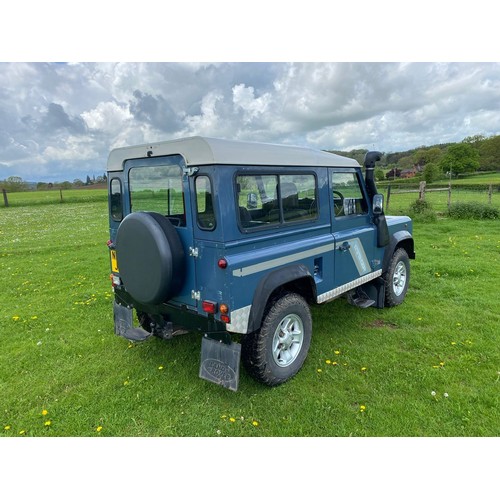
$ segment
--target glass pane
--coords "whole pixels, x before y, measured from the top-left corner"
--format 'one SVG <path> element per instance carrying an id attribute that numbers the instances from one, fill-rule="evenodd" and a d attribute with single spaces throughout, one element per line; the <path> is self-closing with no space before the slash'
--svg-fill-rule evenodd
<path id="1" fill-rule="evenodd" d="M 238 193 L 238 206 L 241 226 L 245 228 L 257 228 L 280 222 L 280 212 L 277 195 L 278 178 L 274 175 L 244 175 L 236 178 Z"/>
<path id="2" fill-rule="evenodd" d="M 365 214 L 368 212 L 368 206 L 358 181 L 356 173 L 350 173 L 333 172 L 332 175 L 333 195 L 335 216 L 337 217 L 341 216 Z"/>
<path id="3" fill-rule="evenodd" d="M 166 164 L 138 166 L 130 169 L 129 176 L 129 186 L 131 202 L 131 209 L 133 212 L 144 211 L 150 211 L 159 213 L 168 217 L 173 224 L 177 226 L 185 226 L 186 223 L 182 182 L 182 170 L 180 166 L 168 164 L 168 160 L 164 159 Z"/>
<path id="4" fill-rule="evenodd" d="M 299 174 L 295 175 L 284 175 L 280 176 L 280 188 L 284 218 L 285 222 L 315 219 L 317 215 L 316 190 L 316 183 L 314 175 L 308 175 Z"/>
<path id="5" fill-rule="evenodd" d="M 117 178 L 111 179 L 110 188 L 110 204 L 111 216 L 113 220 L 117 221 L 121 221 L 123 217 L 122 197 L 121 184 L 120 180 Z"/>
<path id="6" fill-rule="evenodd" d="M 195 181 L 197 208 L 197 218 L 198 224 L 201 229 L 211 230 L 215 228 L 216 223 L 214 210 L 211 183 L 208 176 L 198 176 Z"/>

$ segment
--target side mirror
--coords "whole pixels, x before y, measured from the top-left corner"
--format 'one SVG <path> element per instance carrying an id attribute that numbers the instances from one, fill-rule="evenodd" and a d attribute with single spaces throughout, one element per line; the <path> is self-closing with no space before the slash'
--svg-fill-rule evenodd
<path id="1" fill-rule="evenodd" d="M 382 194 L 377 194 L 373 196 L 373 206 L 372 204 L 373 215 L 378 216 L 383 214 L 383 206 L 384 198 Z"/>

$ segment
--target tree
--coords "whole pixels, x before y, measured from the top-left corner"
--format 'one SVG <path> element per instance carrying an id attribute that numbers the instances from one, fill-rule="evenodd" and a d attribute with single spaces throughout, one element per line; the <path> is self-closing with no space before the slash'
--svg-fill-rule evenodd
<path id="1" fill-rule="evenodd" d="M 460 143 L 449 146 L 447 151 L 440 161 L 439 164 L 444 173 L 448 173 L 456 177 L 460 174 L 476 171 L 480 166 L 479 159 L 479 152 L 470 143 Z"/>
<path id="2" fill-rule="evenodd" d="M 481 169 L 488 170 L 500 170 L 500 134 L 487 139 L 481 142 L 479 148 Z"/>
<path id="3" fill-rule="evenodd" d="M 15 176 L 9 176 L 2 184 L 4 189 L 6 189 L 6 191 L 13 192 L 23 191 L 27 190 L 27 184 L 21 177 Z"/>
<path id="4" fill-rule="evenodd" d="M 438 162 L 442 154 L 440 148 L 436 147 L 420 149 L 414 153 L 413 158 L 414 163 L 419 165 L 424 166 L 429 163 L 434 162 Z"/>
<path id="5" fill-rule="evenodd" d="M 436 163 L 430 162 L 432 163 L 427 163 L 424 168 L 424 178 L 427 183 L 431 183 L 438 179 L 440 175 L 440 169 L 438 164 Z"/>

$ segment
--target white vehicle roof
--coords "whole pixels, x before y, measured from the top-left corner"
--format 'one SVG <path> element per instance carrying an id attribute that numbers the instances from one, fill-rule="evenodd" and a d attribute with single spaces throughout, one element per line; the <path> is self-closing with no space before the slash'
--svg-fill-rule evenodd
<path id="1" fill-rule="evenodd" d="M 119 171 L 123 170 L 124 161 L 131 159 L 172 155 L 179 154 L 183 156 L 187 167 L 207 165 L 258 165 L 281 166 L 320 166 L 343 167 L 359 167 L 357 160 L 326 152 L 303 147 L 239 141 L 200 137 L 190 137 L 181 139 L 113 149 L 109 154 L 107 167 L 108 171 Z"/>

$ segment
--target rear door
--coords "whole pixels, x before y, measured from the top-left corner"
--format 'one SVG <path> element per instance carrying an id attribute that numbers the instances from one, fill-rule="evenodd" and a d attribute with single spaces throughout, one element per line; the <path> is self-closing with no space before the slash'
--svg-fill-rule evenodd
<path id="1" fill-rule="evenodd" d="M 130 212 L 142 211 L 158 213 L 166 217 L 175 228 L 184 250 L 185 258 L 185 265 L 182 289 L 176 297 L 172 298 L 170 302 L 195 308 L 197 304 L 196 297 L 192 292 L 197 290 L 196 286 L 195 259 L 191 256 L 194 246 L 192 211 L 186 208 L 191 206 L 189 183 L 189 179 L 184 170 L 184 161 L 181 155 L 173 155 L 169 156 L 127 160 L 124 165 L 125 176 L 128 182 L 128 190 L 130 194 Z"/>
<path id="2" fill-rule="evenodd" d="M 374 260 L 374 250 L 376 246 L 376 228 L 371 219 L 367 197 L 360 176 L 360 172 L 355 169 L 338 168 L 340 169 L 330 169 L 330 181 L 332 220 L 332 231 L 335 243 L 334 272 L 334 282 L 335 288 L 348 284 L 347 289 L 357 285 L 358 281 L 373 279 L 371 275 L 377 266 Z"/>

